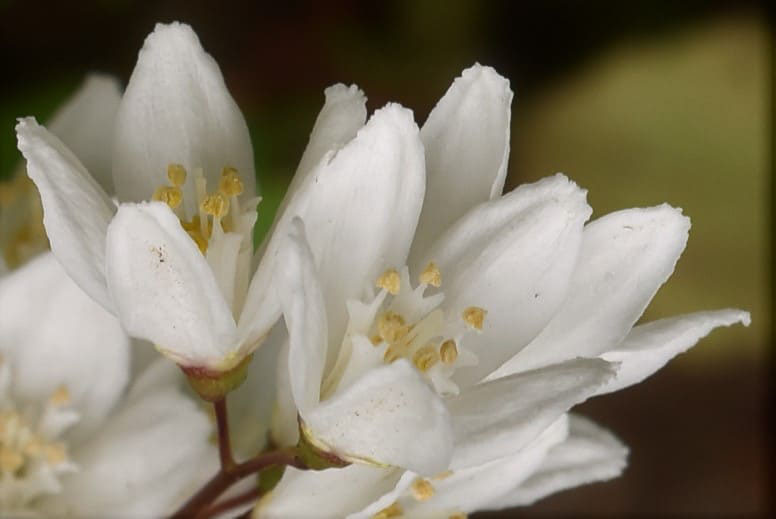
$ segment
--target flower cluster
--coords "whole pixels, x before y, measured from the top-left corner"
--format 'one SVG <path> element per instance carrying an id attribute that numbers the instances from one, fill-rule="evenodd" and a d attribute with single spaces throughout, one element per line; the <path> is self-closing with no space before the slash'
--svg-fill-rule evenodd
<path id="1" fill-rule="evenodd" d="M 585 191 L 561 173 L 502 194 L 507 171 L 512 95 L 508 82 L 491 68 L 475 64 L 456 79 L 420 128 L 409 109 L 390 103 L 367 118 L 366 97 L 356 86 L 329 86 L 306 149 L 265 242 L 254 250 L 253 228 L 260 211 L 248 128 L 214 60 L 204 51 L 190 26 L 159 24 L 145 42 L 123 95 L 113 79 L 92 76 L 46 128 L 30 116 L 17 123 L 18 145 L 40 197 L 39 203 L 22 175 L 0 193 L 0 245 L 5 258 L 0 283 L 0 513 L 209 517 L 251 510 L 255 517 L 462 517 L 474 511 L 526 505 L 559 490 L 618 476 L 626 465 L 627 449 L 612 434 L 569 410 L 581 401 L 640 382 L 717 327 L 750 322 L 748 313 L 730 309 L 701 312 L 635 325 L 652 297 L 671 274 L 688 238 L 689 219 L 670 205 L 619 211 L 591 221 Z"/>

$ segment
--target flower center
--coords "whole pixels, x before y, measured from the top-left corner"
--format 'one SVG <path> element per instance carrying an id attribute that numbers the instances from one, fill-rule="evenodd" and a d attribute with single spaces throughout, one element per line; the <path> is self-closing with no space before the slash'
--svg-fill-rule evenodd
<path id="1" fill-rule="evenodd" d="M 324 382 L 322 394 L 324 398 L 368 369 L 382 363 L 391 363 L 403 358 L 412 363 L 441 395 L 457 394 L 459 389 L 451 378 L 458 367 L 476 365 L 477 359 L 473 353 L 462 347 L 462 341 L 467 333 L 481 331 L 486 313 L 484 309 L 473 306 L 466 308 L 458 315 L 451 315 L 440 307 L 444 297 L 442 291 L 428 297 L 424 294 L 429 287 L 441 288 L 442 276 L 436 264 L 430 262 L 419 276 L 417 285 L 412 288 L 407 268 L 386 270 L 374 283 L 379 290 L 370 303 L 348 301 L 350 320 L 337 361 Z"/>
<path id="2" fill-rule="evenodd" d="M 66 387 L 61 386 L 43 403 L 30 403 L 19 408 L 10 393 L 12 378 L 10 367 L 0 359 L 0 512 L 11 515 L 22 514 L 34 507 L 36 500 L 48 494 L 55 494 L 61 490 L 60 475 L 77 470 L 76 466 L 69 458 L 66 444 L 62 439 L 63 433 L 78 421 L 78 415 L 70 406 L 70 396 Z"/>
<path id="3" fill-rule="evenodd" d="M 217 189 L 208 193 L 206 180 L 201 169 L 194 169 L 194 184 L 196 196 L 196 214 L 186 215 L 183 206 L 184 199 L 183 188 L 188 176 L 185 168 L 179 164 L 169 164 L 166 173 L 171 184 L 158 187 L 152 195 L 152 200 L 166 203 L 176 214 L 180 220 L 182 226 L 197 245 L 202 253 L 206 253 L 216 235 L 231 232 L 245 233 L 246 229 L 242 221 L 244 213 L 254 212 L 259 199 L 250 202 L 242 213 L 238 196 L 244 192 L 244 186 L 238 171 L 233 167 L 225 166 L 222 170 Z M 252 234 L 253 222 L 247 230 L 249 235 Z"/>

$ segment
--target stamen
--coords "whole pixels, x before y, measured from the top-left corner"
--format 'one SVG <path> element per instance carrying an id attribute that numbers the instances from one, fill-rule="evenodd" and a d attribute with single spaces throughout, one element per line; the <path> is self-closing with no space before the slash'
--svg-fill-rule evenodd
<path id="1" fill-rule="evenodd" d="M 386 342 L 393 343 L 397 341 L 407 333 L 409 329 L 405 324 L 405 320 L 402 316 L 391 311 L 387 311 L 378 318 L 377 327 L 377 332 L 380 338 Z"/>
<path id="2" fill-rule="evenodd" d="M 426 479 L 419 478 L 414 480 L 410 487 L 410 490 L 414 498 L 418 501 L 425 501 L 434 496 L 435 490 L 432 484 Z"/>
<path id="3" fill-rule="evenodd" d="M 479 307 L 468 307 L 463 311 L 462 316 L 463 320 L 469 325 L 473 328 L 477 330 L 482 330 L 485 316 L 487 311 Z"/>
<path id="4" fill-rule="evenodd" d="M 219 184 L 219 191 L 227 196 L 236 196 L 241 194 L 244 190 L 244 186 L 236 169 L 228 166 L 223 168 Z"/>
<path id="5" fill-rule="evenodd" d="M 167 170 L 167 175 L 172 185 L 179 188 L 183 186 L 187 177 L 187 173 L 183 165 L 177 164 L 169 164 Z"/>
<path id="6" fill-rule="evenodd" d="M 61 385 L 53 393 L 50 398 L 50 402 L 54 405 L 59 406 L 63 406 L 69 404 L 71 400 L 71 397 L 69 391 L 65 385 Z"/>
<path id="7" fill-rule="evenodd" d="M 419 276 L 419 281 L 421 284 L 425 284 L 437 287 L 441 287 L 441 273 L 437 265 L 433 262 L 429 262 L 428 264 Z"/>
<path id="8" fill-rule="evenodd" d="M 430 479 L 437 480 L 443 480 L 453 475 L 453 471 L 451 470 L 447 470 L 432 476 L 432 478 Z"/>
<path id="9" fill-rule="evenodd" d="M 413 362 L 418 369 L 422 372 L 426 372 L 427 371 L 440 360 L 440 355 L 436 348 L 432 345 L 427 345 L 418 349 L 413 356 Z"/>
<path id="10" fill-rule="evenodd" d="M 458 352 L 456 344 L 454 340 L 448 339 L 441 344 L 440 351 L 440 355 L 442 362 L 449 365 L 454 364 L 458 356 Z"/>
<path id="11" fill-rule="evenodd" d="M 400 290 L 400 276 L 396 269 L 387 269 L 376 281 L 376 287 L 384 289 L 392 295 L 398 294 Z"/>
<path id="12" fill-rule="evenodd" d="M 224 194 L 219 192 L 207 195 L 202 201 L 201 204 L 201 208 L 206 214 L 214 216 L 216 219 L 220 219 L 228 213 L 229 209 L 229 200 Z"/>
<path id="13" fill-rule="evenodd" d="M 161 186 L 156 189 L 152 196 L 152 201 L 160 201 L 166 203 L 171 209 L 175 209 L 179 207 L 182 201 L 183 197 L 182 191 L 178 187 L 172 186 Z"/>
<path id="14" fill-rule="evenodd" d="M 374 515 L 373 515 L 372 519 L 388 519 L 401 516 L 403 512 L 402 508 L 398 502 L 394 502 L 394 503 L 383 509 Z"/>

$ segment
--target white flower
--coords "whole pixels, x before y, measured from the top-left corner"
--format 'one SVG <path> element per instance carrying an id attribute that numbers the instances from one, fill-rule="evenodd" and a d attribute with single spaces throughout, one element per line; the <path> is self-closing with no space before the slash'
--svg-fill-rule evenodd
<path id="1" fill-rule="evenodd" d="M 633 327 L 659 286 L 668 278 L 686 243 L 689 220 L 669 205 L 616 212 L 585 225 L 591 213 L 583 191 L 560 174 L 501 195 L 508 160 L 511 93 L 507 82 L 491 69 L 475 65 L 456 80 L 419 132 L 408 110 L 392 105 L 376 112 L 364 127 L 364 97 L 356 88 L 332 87 L 276 226 L 279 231 L 270 240 L 264 259 L 277 257 L 278 289 L 289 334 L 287 366 L 282 365 L 276 442 L 294 442 L 295 407 L 308 440 L 348 461 L 368 463 L 316 473 L 288 469 L 279 486 L 256 508 L 259 516 L 311 515 L 320 509 L 341 516 L 380 505 L 408 507 L 402 493 L 413 485 L 417 512 L 468 512 L 498 504 L 519 504 L 566 486 L 616 475 L 623 467 L 626 450 L 604 432 L 573 417 L 569 428 L 564 412 L 588 397 L 639 382 L 717 326 L 749 321 L 748 313 L 735 310 L 705 312 Z M 448 469 L 454 474 L 438 483 L 424 478 Z M 586 459 L 587 446 L 604 454 Z"/>
<path id="2" fill-rule="evenodd" d="M 50 253 L 45 253 L 0 280 L 0 484 L 0 514 L 4 516 L 126 516 L 147 517 L 168 514 L 202 481 L 197 467 L 213 453 L 208 441 L 212 428 L 208 419 L 171 379 L 165 368 L 173 368 L 173 375 L 181 376 L 171 364 L 155 365 L 136 380 L 130 381 L 130 345 L 117 320 L 95 303 L 72 282 Z"/>
<path id="3" fill-rule="evenodd" d="M 117 111 L 114 129 L 105 131 L 112 135 L 112 180 L 119 203 L 118 208 L 92 176 L 86 166 L 65 144 L 31 118 L 22 119 L 17 126 L 19 148 L 27 160 L 27 172 L 39 188 L 44 208 L 44 221 L 52 250 L 69 274 L 88 294 L 116 316 L 132 336 L 152 341 L 161 351 L 184 366 L 219 372 L 233 368 L 255 349 L 278 315 L 277 304 L 265 311 L 254 305 L 249 316 L 243 310 L 252 269 L 252 229 L 257 217 L 252 150 L 245 120 L 226 88 L 217 64 L 201 47 L 195 34 L 186 24 L 157 25 L 147 39 Z"/>

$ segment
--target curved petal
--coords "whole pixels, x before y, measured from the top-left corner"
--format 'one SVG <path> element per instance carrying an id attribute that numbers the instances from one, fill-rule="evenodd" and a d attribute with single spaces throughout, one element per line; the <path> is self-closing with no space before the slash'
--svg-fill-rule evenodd
<path id="1" fill-rule="evenodd" d="M 120 86 L 114 77 L 98 74 L 90 74 L 80 87 L 53 116 L 47 124 L 49 131 L 60 138 L 63 143 L 77 156 L 86 168 L 107 193 L 114 193 L 111 169 L 111 148 L 115 123 L 115 118 L 121 98 Z"/>
<path id="2" fill-rule="evenodd" d="M 398 470 L 356 464 L 341 468 L 337 468 L 320 471 L 304 471 L 289 467 L 276 487 L 259 502 L 254 512 L 254 517 L 265 519 L 278 518 L 303 518 L 307 517 L 340 519 L 362 508 L 393 487 L 401 474 Z"/>
<path id="3" fill-rule="evenodd" d="M 252 329 L 251 337 L 259 335 L 257 323 L 265 327 L 272 307 L 268 289 L 279 244 L 295 216 L 301 217 L 305 222 L 308 240 L 314 257 L 326 304 L 329 327 L 328 366 L 333 363 L 347 323 L 346 300 L 359 297 L 387 267 L 404 266 L 422 202 L 425 181 L 422 145 L 410 111 L 397 105 L 389 105 L 374 114 L 370 120 L 346 146 L 319 163 L 290 202 L 285 212 L 278 216 L 278 223 L 252 282 L 240 322 L 241 328 Z"/>
<path id="4" fill-rule="evenodd" d="M 657 207 L 619 211 L 600 218 L 586 226 L 577 267 L 573 275 L 568 297 L 554 318 L 530 344 L 501 367 L 491 378 L 579 356 L 592 357 L 613 349 L 625 337 L 659 288 L 673 272 L 674 267 L 686 244 L 690 222 L 680 211 L 665 204 Z"/>
<path id="5" fill-rule="evenodd" d="M 583 417 L 571 415 L 569 423 L 569 437 L 562 443 L 552 448 L 537 471 L 513 491 L 484 505 L 482 509 L 493 510 L 519 506 L 527 506 L 549 495 L 585 484 L 609 480 L 619 476 L 627 464 L 628 449 L 620 441 L 609 432 Z"/>
<path id="6" fill-rule="evenodd" d="M 470 334 L 465 339 L 465 347 L 478 355 L 479 364 L 456 371 L 455 380 L 462 386 L 470 385 L 482 379 L 532 340 L 552 318 L 565 299 L 581 245 L 584 222 L 590 217 L 591 210 L 586 201 L 586 192 L 562 175 L 558 174 L 535 183 L 521 186 L 507 195 L 472 209 L 439 238 L 416 269 L 421 268 L 430 261 L 435 261 L 442 271 L 446 307 L 452 315 L 459 315 L 466 307 L 479 306 L 488 311 L 481 334 Z"/>
<path id="7" fill-rule="evenodd" d="M 280 248 L 276 286 L 284 315 L 289 337 L 289 373 L 291 390 L 297 408 L 302 416 L 319 402 L 321 385 L 327 349 L 327 330 L 326 311 L 323 298 L 316 275 L 312 254 L 307 243 L 303 223 L 299 218 L 295 218 L 291 225 L 291 232 Z"/>
<path id="8" fill-rule="evenodd" d="M 478 385 L 449 400 L 448 407 L 453 418 L 453 427 L 455 439 L 455 451 L 451 465 L 452 469 L 478 465 L 519 450 L 570 408 L 592 396 L 598 388 L 613 377 L 614 370 L 612 365 L 599 359 L 578 359 L 559 364 L 553 365 Z"/>
<path id="9" fill-rule="evenodd" d="M 52 250 L 68 273 L 84 291 L 107 309 L 112 311 L 112 303 L 107 292 L 105 277 L 105 238 L 107 227 L 117 209 L 102 189 L 79 161 L 61 141 L 36 122 L 32 117 L 20 119 L 16 127 L 19 149 L 27 161 L 27 173 L 39 189 L 44 210 L 44 222 Z"/>
<path id="10" fill-rule="evenodd" d="M 196 245 L 184 230 L 168 206 L 160 202 L 138 204 L 122 204 L 108 229 L 106 258 L 108 284 L 122 323 L 130 335 L 152 341 L 164 353 L 182 365 L 212 368 L 216 370 L 228 369 L 241 361 L 232 354 L 236 346 L 234 320 L 222 296 L 212 271 Z"/>
<path id="11" fill-rule="evenodd" d="M 504 184 L 508 162 L 512 92 L 508 81 L 491 68 L 476 64 L 463 72 L 432 111 L 420 133 L 425 148 L 428 180 L 426 195 L 413 249 L 413 255 L 418 254 L 451 224 L 473 206 L 500 195 Z"/>
<path id="12" fill-rule="evenodd" d="M 289 200 L 309 175 L 328 152 L 338 150 L 355 137 L 358 131 L 364 126 L 367 114 L 366 105 L 366 95 L 355 85 L 346 86 L 340 83 L 326 88 L 324 92 L 325 102 L 314 124 L 308 143 L 285 196 Z"/>
<path id="13" fill-rule="evenodd" d="M 443 402 L 425 383 L 415 369 L 403 359 L 391 364 L 374 369 L 343 390 L 302 416 L 312 439 L 347 460 L 397 466 L 422 474 L 434 474 L 446 469 L 450 461 L 453 440 L 449 414 Z"/>
<path id="14" fill-rule="evenodd" d="M 14 366 L 14 393 L 18 399 L 30 401 L 44 401 L 63 385 L 67 389 L 72 403 L 80 416 L 80 421 L 68 434 L 71 442 L 79 442 L 100 426 L 123 392 L 129 376 L 130 362 L 129 341 L 116 318 L 93 301 L 69 278 L 52 254 L 46 252 L 0 280 L 0 353 Z"/>
<path id="15" fill-rule="evenodd" d="M 271 419 L 270 439 L 276 446 L 296 446 L 299 440 L 299 429 L 298 412 L 291 388 L 288 357 L 289 347 L 287 332 L 276 363 L 277 376 L 276 389 L 276 399 Z M 281 327 L 285 330 L 285 326 L 279 325 Z"/>
<path id="16" fill-rule="evenodd" d="M 190 399 L 173 387 L 158 389 L 146 397 L 129 400 L 91 440 L 72 454 L 80 470 L 67 476 L 63 492 L 44 503 L 44 509 L 56 515 L 69 515 L 77 517 L 158 517 L 169 515 L 186 495 L 190 495 L 202 481 L 204 467 L 215 467 L 216 450 L 209 442 L 212 426 L 205 413 Z"/>
<path id="17" fill-rule="evenodd" d="M 195 33 L 187 24 L 173 23 L 168 25 L 158 24 L 145 41 L 117 114 L 114 145 L 113 180 L 120 200 L 140 201 L 149 199 L 157 187 L 167 184 L 167 166 L 172 163 L 182 164 L 188 171 L 201 168 L 210 186 L 216 186 L 223 167 L 230 166 L 238 170 L 245 185 L 246 196 L 255 196 L 255 178 L 252 147 L 246 123 L 239 109 L 227 89 L 217 64 L 213 58 L 203 50 Z M 184 187 L 184 203 L 188 214 L 196 214 L 194 182 L 187 182 Z"/>
<path id="18" fill-rule="evenodd" d="M 616 376 L 608 383 L 597 390 L 597 394 L 604 394 L 619 390 L 640 382 L 661 368 L 673 357 L 686 351 L 714 329 L 721 326 L 730 326 L 739 322 L 749 326 L 751 319 L 749 313 L 739 310 L 728 309 L 724 310 L 700 312 L 658 320 L 634 327 L 622 343 L 613 350 L 604 353 L 601 358 L 618 364 Z"/>
<path id="19" fill-rule="evenodd" d="M 504 456 L 484 464 L 455 471 L 449 476 L 437 481 L 431 481 L 435 493 L 428 499 L 421 501 L 408 495 L 398 502 L 407 517 L 446 517 L 458 513 L 471 513 L 488 507 L 492 502 L 527 479 L 540 466 L 550 450 L 562 442 L 568 435 L 568 421 L 565 416 L 561 416 L 539 436 L 518 452 L 510 455 Z"/>

